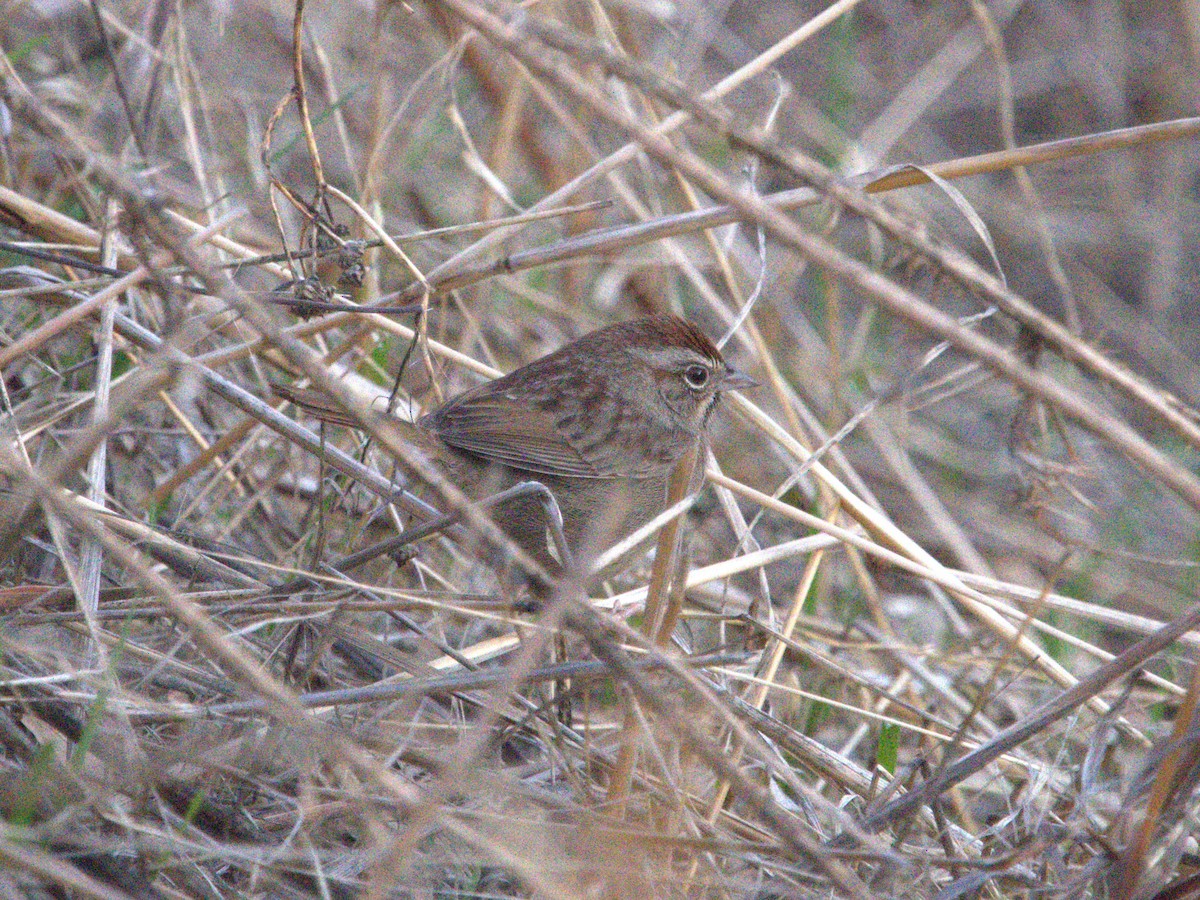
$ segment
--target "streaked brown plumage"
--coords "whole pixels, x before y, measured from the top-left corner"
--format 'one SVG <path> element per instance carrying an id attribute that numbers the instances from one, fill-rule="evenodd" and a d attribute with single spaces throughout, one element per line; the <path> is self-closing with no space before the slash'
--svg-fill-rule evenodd
<path id="1" fill-rule="evenodd" d="M 676 461 L 705 438 L 705 427 L 722 391 L 750 386 L 755 382 L 730 368 L 714 345 L 695 326 L 674 316 L 655 316 L 599 329 L 514 372 L 461 394 L 413 424 L 394 419 L 403 436 L 433 458 L 467 495 L 477 500 L 521 481 L 538 480 L 554 493 L 563 515 L 565 536 L 573 551 L 586 559 L 625 536 L 663 509 L 668 476 Z M 519 544 L 552 571 L 557 567 L 548 548 L 544 519 L 536 499 L 514 501 L 492 510 L 493 519 Z M 321 395 L 283 388 L 277 391 L 324 420 L 352 424 Z"/>

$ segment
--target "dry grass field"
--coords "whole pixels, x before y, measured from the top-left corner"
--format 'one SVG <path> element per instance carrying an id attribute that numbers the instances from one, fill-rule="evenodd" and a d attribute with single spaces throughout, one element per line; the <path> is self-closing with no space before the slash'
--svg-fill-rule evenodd
<path id="1" fill-rule="evenodd" d="M 44 898 L 1172 898 L 1200 897 L 1200 603 L 1200 109 L 1200 4 L 1066 0 L 834 3 L 443 0 L 314 4 L 12 1 L 0 29 L 0 896 Z M 711 421 L 705 485 L 643 549 L 595 577 L 574 572 L 533 602 L 487 512 L 429 473 L 372 413 L 388 405 L 407 418 L 608 324 L 668 311 L 694 321 L 759 387 L 724 397 Z M 277 396 L 275 384 L 316 391 L 359 427 L 324 425 Z"/>

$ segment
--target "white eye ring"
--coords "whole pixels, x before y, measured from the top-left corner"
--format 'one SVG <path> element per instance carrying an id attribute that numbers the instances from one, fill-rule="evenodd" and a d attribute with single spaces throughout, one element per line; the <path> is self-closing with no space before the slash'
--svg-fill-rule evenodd
<path id="1" fill-rule="evenodd" d="M 697 390 L 705 388 L 709 382 L 710 372 L 708 368 L 699 364 L 693 364 L 686 367 L 683 373 L 683 378 L 689 387 Z"/>

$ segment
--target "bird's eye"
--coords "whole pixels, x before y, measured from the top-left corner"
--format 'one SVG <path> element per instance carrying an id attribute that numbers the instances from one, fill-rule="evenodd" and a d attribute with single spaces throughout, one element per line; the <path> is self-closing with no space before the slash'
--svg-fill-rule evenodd
<path id="1" fill-rule="evenodd" d="M 686 367 L 683 373 L 684 379 L 688 386 L 697 390 L 702 389 L 708 384 L 710 376 L 710 370 L 706 367 L 698 364 L 694 364 Z"/>

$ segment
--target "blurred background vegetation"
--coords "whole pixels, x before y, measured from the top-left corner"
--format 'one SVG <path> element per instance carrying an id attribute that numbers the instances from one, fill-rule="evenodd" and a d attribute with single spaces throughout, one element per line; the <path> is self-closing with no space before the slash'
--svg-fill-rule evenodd
<path id="1" fill-rule="evenodd" d="M 1155 659 L 1152 680 L 1129 677 L 1104 695 L 1121 713 L 1084 706 L 948 796 L 934 818 L 876 823 L 850 856 L 833 838 L 866 822 L 896 773 L 908 781 L 986 742 L 1053 694 L 1100 664 L 1195 604 L 1200 547 L 1196 501 L 1112 438 L 1126 425 L 1188 478 L 1199 463 L 1195 439 L 1097 371 L 1078 368 L 1072 348 L 1091 348 L 1193 424 L 1200 394 L 1195 326 L 1200 285 L 1200 152 L 1189 134 L 879 194 L 916 243 L 827 198 L 788 214 L 843 258 L 950 315 L 1093 408 L 1114 427 L 1086 427 L 961 345 L 940 353 L 942 337 L 752 221 L 566 251 L 550 266 L 471 268 L 613 227 L 664 222 L 723 199 L 685 176 L 685 157 L 711 166 L 731 189 L 756 199 L 806 185 L 796 172 L 754 153 L 740 137 L 752 129 L 847 178 L 1194 116 L 1200 91 L 1200 6 L 1190 2 L 848 2 L 807 31 L 821 4 L 645 0 L 494 7 L 516 48 L 472 29 L 455 2 L 311 4 L 300 27 L 308 130 L 294 100 L 296 7 L 280 3 L 39 3 L 5 4 L 0 142 L 3 407 L 3 766 L 0 886 L 27 896 L 1019 896 L 1150 896 L 1196 869 L 1195 759 L 1169 755 L 1191 740 L 1193 642 Z M 843 543 L 823 556 L 804 548 L 694 589 L 677 640 L 686 651 L 742 653 L 683 689 L 680 672 L 559 684 L 536 667 L 605 655 L 596 632 L 563 626 L 545 656 L 519 656 L 536 620 L 499 604 L 488 570 L 444 541 L 356 573 L 361 581 L 272 598 L 267 587 L 394 533 L 403 518 L 214 390 L 192 367 L 170 368 L 110 317 L 114 310 L 269 403 L 271 383 L 304 373 L 244 309 L 230 316 L 228 274 L 244 300 L 323 354 L 339 379 L 386 394 L 404 360 L 403 395 L 420 407 L 534 359 L 593 328 L 647 313 L 680 312 L 717 339 L 753 304 L 725 355 L 765 384 L 750 399 L 896 529 L 867 535 L 915 560 L 902 536 L 1006 607 L 999 629 L 953 589 Z M 728 477 L 849 528 L 855 519 L 769 428 L 727 408 L 713 422 L 713 452 Z M 737 512 L 753 521 L 760 505 L 707 489 L 692 512 L 686 564 L 694 570 L 811 534 L 811 527 L 769 511 L 739 546 Z M 631 135 L 535 63 L 554 60 L 626 117 L 650 129 L 675 111 L 662 84 L 727 116 L 726 129 L 696 118 L 670 132 L 670 155 L 623 151 Z M 250 675 L 249 664 L 297 694 L 471 670 L 510 672 L 497 683 L 439 684 L 407 697 L 327 702 L 305 719 Z M 928 248 L 966 256 L 1067 331 L 1059 346 L 1019 325 Z M 359 278 L 339 281 L 304 258 L 317 219 L 352 242 L 375 239 L 368 217 L 404 248 L 367 247 Z M 279 303 L 299 296 L 399 304 L 422 299 L 416 271 L 431 279 L 426 315 L 352 320 Z M 636 629 L 649 563 L 641 560 L 603 588 Z M 106 311 L 67 323 L 68 311 L 143 263 L 153 269 Z M 112 514 L 55 508 L 37 476 L 102 501 Z M 524 224 L 427 232 L 511 217 L 551 198 L 568 213 Z M 166 586 L 87 534 L 86 522 L 104 522 Z M 351 431 L 325 436 L 391 478 L 388 461 Z M 592 42 L 562 54 L 535 24 L 552 22 Z M 114 420 L 90 432 L 107 387 L 103 358 L 113 362 Z M 641 65 L 641 76 L 615 72 L 602 47 Z M 241 662 L 201 637 L 203 620 Z M 163 594 L 198 604 L 195 622 Z M 269 708 L 218 706 L 266 696 Z M 328 183 L 360 206 L 317 192 Z M 74 233 L 53 211 L 92 229 Z"/>

